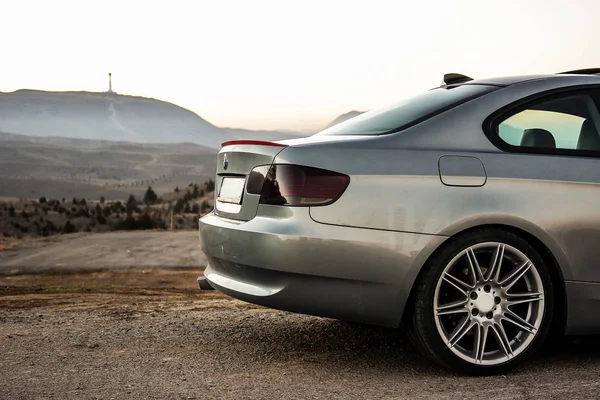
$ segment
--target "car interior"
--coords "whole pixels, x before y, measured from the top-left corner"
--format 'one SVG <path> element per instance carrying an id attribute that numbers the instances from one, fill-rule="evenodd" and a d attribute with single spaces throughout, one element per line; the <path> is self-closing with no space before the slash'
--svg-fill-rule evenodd
<path id="1" fill-rule="evenodd" d="M 518 146 L 545 149 L 563 149 L 593 151 L 600 151 L 600 132 L 598 128 L 600 124 L 600 114 L 593 99 L 587 95 L 576 95 L 543 102 L 509 118 L 505 121 L 510 124 L 511 120 L 516 116 L 527 111 L 544 112 L 543 117 L 519 123 L 522 133 Z M 580 127 L 574 128 L 573 122 L 579 119 L 583 121 Z M 561 119 L 572 122 L 569 127 Z"/>

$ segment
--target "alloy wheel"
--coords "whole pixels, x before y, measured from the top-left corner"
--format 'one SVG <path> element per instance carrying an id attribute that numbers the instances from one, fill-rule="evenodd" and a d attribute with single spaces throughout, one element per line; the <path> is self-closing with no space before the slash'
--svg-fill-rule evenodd
<path id="1" fill-rule="evenodd" d="M 529 258 L 517 249 L 507 244 L 498 242 L 486 242 L 471 246 L 458 253 L 445 267 L 437 283 L 434 298 L 434 317 L 438 332 L 449 349 L 460 358 L 475 365 L 495 366 L 506 363 L 527 349 L 536 337 L 544 318 L 544 288 L 539 272 Z"/>

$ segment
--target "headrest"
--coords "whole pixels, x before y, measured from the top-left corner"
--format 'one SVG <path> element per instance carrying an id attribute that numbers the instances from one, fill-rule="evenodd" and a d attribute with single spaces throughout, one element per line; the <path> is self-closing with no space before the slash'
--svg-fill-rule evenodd
<path id="1" fill-rule="evenodd" d="M 553 136 L 549 131 L 543 129 L 537 128 L 532 129 L 526 129 L 523 134 L 520 145 L 526 147 L 549 148 L 556 148 L 556 144 L 555 140 Z"/>
<path id="2" fill-rule="evenodd" d="M 584 150 L 600 150 L 600 137 L 598 133 L 592 120 L 587 119 L 589 120 L 585 120 L 581 127 L 580 134 L 577 144 L 577 149 Z"/>

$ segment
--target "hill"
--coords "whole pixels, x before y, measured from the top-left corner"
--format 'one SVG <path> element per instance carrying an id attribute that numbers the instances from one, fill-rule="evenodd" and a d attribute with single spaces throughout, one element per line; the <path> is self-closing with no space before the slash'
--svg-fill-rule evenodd
<path id="1" fill-rule="evenodd" d="M 347 120 L 355 117 L 364 113 L 366 111 L 358 111 L 354 110 L 349 112 L 348 112 L 341 115 L 336 118 L 325 127 L 324 129 L 326 129 L 338 124 Z"/>
<path id="2" fill-rule="evenodd" d="M 0 133 L 0 197 L 12 197 L 37 198 L 44 196 L 55 198 L 70 197 L 98 199 L 101 195 L 107 199 L 124 200 L 131 194 L 141 196 L 150 184 L 159 192 L 170 190 L 176 186 L 184 187 L 193 182 L 201 182 L 214 177 L 216 166 L 216 150 L 190 143 L 168 144 L 155 144 L 103 141 L 57 137 L 37 137 Z"/>
<path id="3" fill-rule="evenodd" d="M 35 90 L 19 90 L 11 93 L 0 93 L 0 132 L 5 132 L 39 137 L 58 136 L 66 138 L 72 138 L 143 143 L 175 143 L 190 142 L 217 149 L 224 140 L 255 138 L 270 140 L 287 139 L 304 135 L 279 132 L 258 132 L 216 127 L 193 112 L 173 104 L 155 99 L 111 93 L 83 92 L 50 92 Z"/>

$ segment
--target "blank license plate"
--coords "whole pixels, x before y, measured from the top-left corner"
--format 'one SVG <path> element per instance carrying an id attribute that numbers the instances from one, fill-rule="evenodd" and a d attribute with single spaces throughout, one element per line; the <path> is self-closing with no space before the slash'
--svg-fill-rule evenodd
<path id="1" fill-rule="evenodd" d="M 245 182 L 245 178 L 237 178 L 225 177 L 222 181 L 218 197 L 218 201 L 226 203 L 240 204 L 242 198 Z"/>

